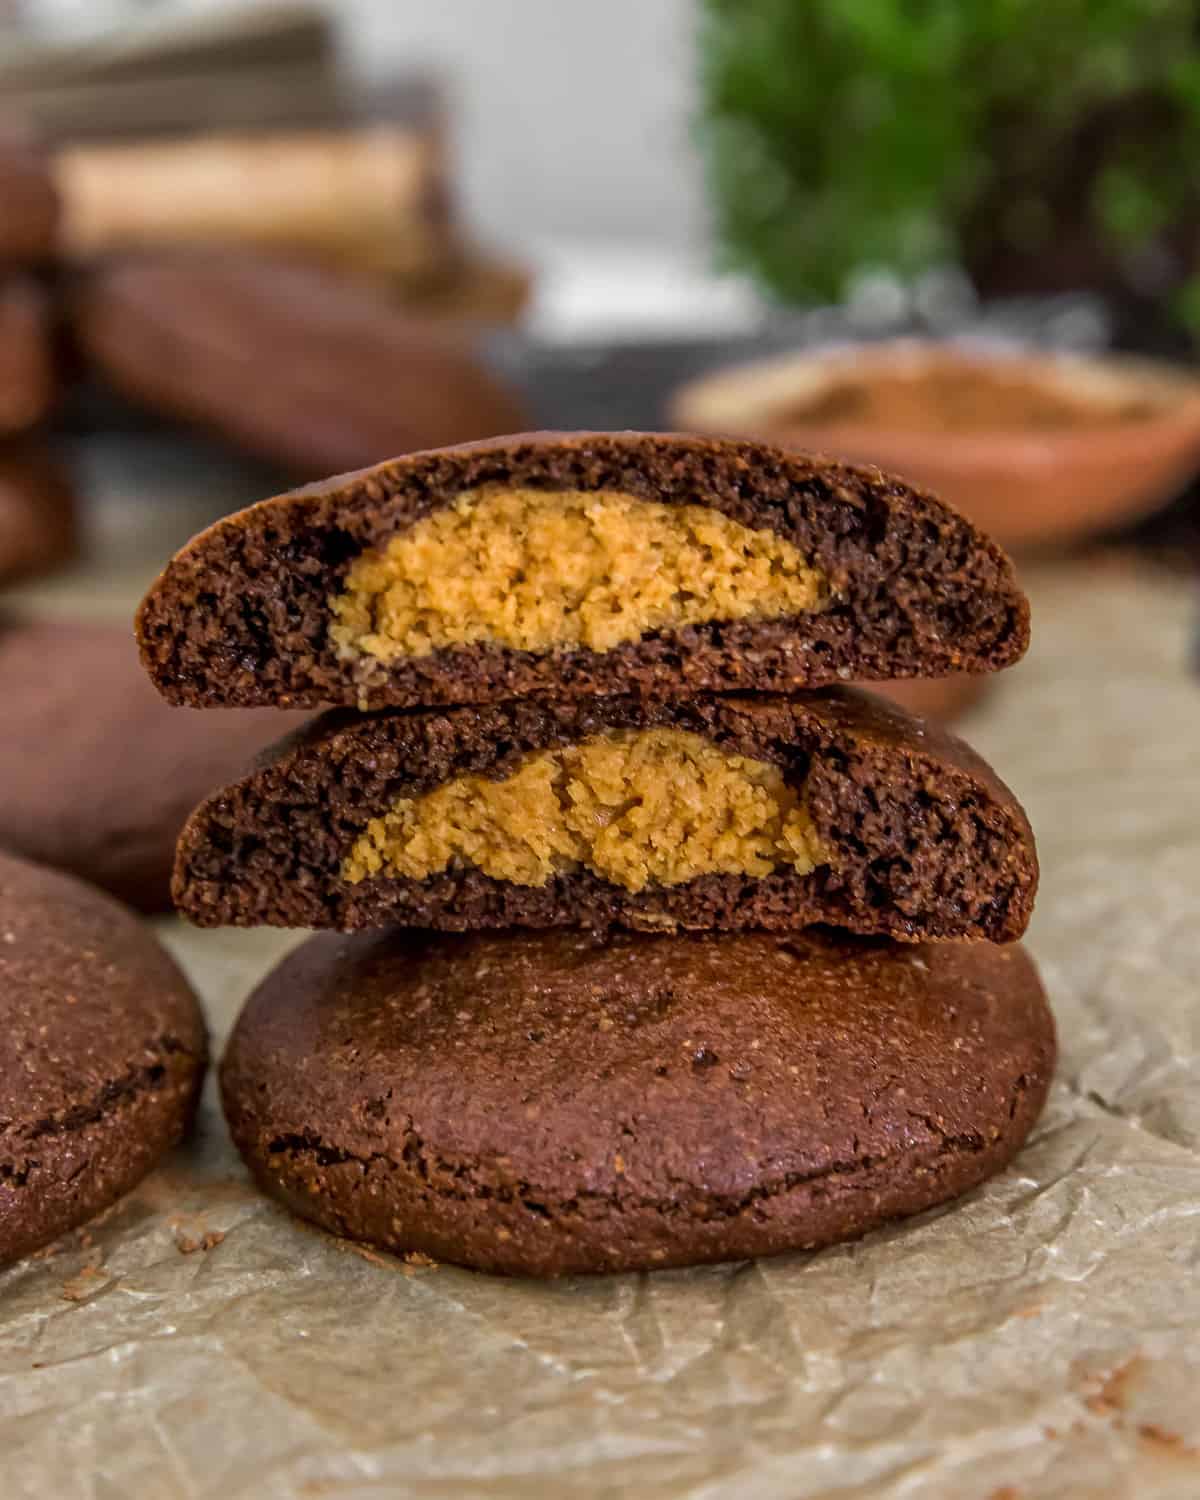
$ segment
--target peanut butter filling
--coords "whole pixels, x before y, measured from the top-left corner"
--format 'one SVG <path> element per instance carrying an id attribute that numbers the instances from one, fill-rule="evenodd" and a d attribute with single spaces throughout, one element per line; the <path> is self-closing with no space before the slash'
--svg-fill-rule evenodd
<path id="1" fill-rule="evenodd" d="M 615 491 L 546 491 L 490 485 L 469 492 L 392 538 L 382 550 L 367 551 L 351 565 L 343 594 L 332 599 L 331 638 L 340 655 L 389 660 L 482 641 L 535 652 L 576 646 L 601 652 L 657 629 L 721 620 L 768 619 L 821 609 L 828 600 L 827 582 L 793 544 L 770 529 L 751 529 L 704 505 L 668 506 Z"/>
<path id="2" fill-rule="evenodd" d="M 608 731 L 581 744 L 530 753 L 504 781 L 463 775 L 416 799 L 400 799 L 390 811 L 368 824 L 342 865 L 342 877 L 352 884 L 377 874 L 421 879 L 441 872 L 456 860 L 475 867 L 491 878 L 525 886 L 544 886 L 555 874 L 583 868 L 634 893 L 653 885 L 672 886 L 711 873 L 764 877 L 782 864 L 804 874 L 826 861 L 800 792 L 787 785 L 778 766 L 724 751 L 701 736 L 672 728 L 637 731 Z"/>

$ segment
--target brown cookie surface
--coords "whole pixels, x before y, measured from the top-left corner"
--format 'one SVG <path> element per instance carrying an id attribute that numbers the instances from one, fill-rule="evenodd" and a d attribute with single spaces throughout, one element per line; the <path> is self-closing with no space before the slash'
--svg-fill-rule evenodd
<path id="1" fill-rule="evenodd" d="M 997 670 L 1019 658 L 1028 643 L 1028 606 L 1005 555 L 963 518 L 930 496 L 886 475 L 751 443 L 666 434 L 532 434 L 416 454 L 269 500 L 216 524 L 177 554 L 143 601 L 138 624 L 145 664 L 161 693 L 189 704 L 410 706 L 495 701 L 533 694 L 573 697 L 629 692 L 679 695 L 712 690 L 787 690 L 836 682 Z"/>
<path id="2" fill-rule="evenodd" d="M 33 278 L 13 277 L 0 282 L 0 438 L 22 433 L 47 417 L 57 394 L 57 378 L 49 302 L 44 290 Z"/>
<path id="3" fill-rule="evenodd" d="M 72 328 L 83 355 L 119 392 L 168 416 L 195 423 L 247 451 L 287 466 L 306 479 L 375 462 L 396 453 L 510 431 L 522 423 L 520 404 L 475 358 L 461 337 L 415 318 L 381 295 L 319 270 L 251 255 L 182 254 L 117 258 L 99 266 L 79 284 L 73 304 Z"/>
<path id="4" fill-rule="evenodd" d="M 458 937 L 397 933 L 311 940 L 287 958 L 249 999 L 222 1062 L 222 1097 L 234 1139 L 261 1187 L 297 1213 L 338 1234 L 490 1271 L 542 1275 L 680 1266 L 826 1245 L 953 1198 L 1000 1170 L 1020 1147 L 1043 1105 L 1055 1059 L 1054 1026 L 1034 966 L 1021 949 L 978 945 L 902 948 L 809 932 L 788 938 L 504 933 Z"/>
<path id="5" fill-rule="evenodd" d="M 180 839 L 173 894 L 182 912 L 196 923 L 354 929 L 393 923 L 450 930 L 568 926 L 794 930 L 815 922 L 908 940 L 972 937 L 1009 942 L 1025 930 L 1037 885 L 1037 860 L 1029 824 L 1011 792 L 963 742 L 863 692 L 828 689 L 794 698 L 707 696 L 671 703 L 626 696 L 552 704 L 532 701 L 416 713 L 329 714 L 241 781 L 214 794 L 196 810 Z"/>
<path id="6" fill-rule="evenodd" d="M 48 571 L 70 560 L 76 554 L 78 538 L 76 491 L 69 475 L 45 445 L 33 437 L 0 445 L 0 583 Z"/>
<path id="7" fill-rule="evenodd" d="M 122 905 L 71 877 L 0 854 L 0 1200 L 0 1263 L 17 1259 L 94 1216 L 134 1186 L 183 1135 L 191 1122 L 206 1062 L 205 1030 L 198 1004 L 185 978 L 151 933 Z"/>
<path id="8" fill-rule="evenodd" d="M 80 876 L 146 912 L 167 910 L 175 840 L 190 812 L 220 781 L 243 771 L 289 720 L 276 713 L 196 713 L 168 708 L 146 682 L 129 629 L 105 624 L 6 621 L 0 624 L 0 693 L 4 722 L 0 740 L 0 846 Z M 3 483 L 0 469 L 0 516 L 3 512 Z"/>

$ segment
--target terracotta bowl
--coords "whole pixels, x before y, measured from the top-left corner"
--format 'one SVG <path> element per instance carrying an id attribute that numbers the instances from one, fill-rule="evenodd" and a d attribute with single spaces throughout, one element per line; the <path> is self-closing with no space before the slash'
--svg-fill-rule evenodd
<path id="1" fill-rule="evenodd" d="M 1171 498 L 1200 467 L 1200 380 L 1184 370 L 1139 359 L 1016 352 L 908 340 L 874 344 L 833 346 L 720 370 L 679 387 L 671 401 L 671 425 L 691 431 L 749 436 L 878 466 L 928 487 L 1009 547 L 1064 542 L 1138 518 Z M 943 403 L 962 391 L 969 413 L 950 420 L 940 406 L 920 407 L 920 380 L 940 383 Z M 867 396 L 884 386 L 894 397 L 898 383 L 910 393 L 898 402 L 890 397 L 856 417 L 839 395 L 850 387 Z"/>

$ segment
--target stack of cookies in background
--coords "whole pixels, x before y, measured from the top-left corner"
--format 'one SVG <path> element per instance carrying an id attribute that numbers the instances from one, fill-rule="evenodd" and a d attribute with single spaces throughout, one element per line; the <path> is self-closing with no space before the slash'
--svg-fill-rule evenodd
<path id="1" fill-rule="evenodd" d="M 335 707 L 196 810 L 179 843 L 175 900 L 193 922 L 339 929 L 304 943 L 260 985 L 238 1021 L 221 1069 L 224 1105 L 235 1141 L 261 1187 L 305 1217 L 350 1237 L 494 1271 L 539 1275 L 680 1265 L 826 1244 L 953 1197 L 1002 1168 L 1040 1112 L 1054 1062 L 1054 1027 L 1033 966 L 1018 946 L 1037 886 L 1032 833 L 1011 792 L 964 744 L 840 681 L 994 671 L 1018 659 L 1028 642 L 1028 610 L 1004 555 L 959 515 L 897 479 L 745 442 L 637 434 L 518 437 L 418 454 L 270 500 L 215 525 L 178 554 L 146 597 L 137 620 L 145 667 L 169 701 L 201 707 Z"/>
<path id="2" fill-rule="evenodd" d="M 161 19 L 76 41 L 5 37 L 0 44 L 0 579 L 59 563 L 74 541 L 63 481 L 38 451 L 3 446 L 43 423 L 58 392 L 65 397 L 60 427 L 74 432 L 180 424 L 201 429 L 229 450 L 279 466 L 299 482 L 378 460 L 396 452 L 508 431 L 527 422 L 515 395 L 475 357 L 478 327 L 516 319 L 530 290 L 527 272 L 479 251 L 455 213 L 455 172 L 446 140 L 447 110 L 435 78 L 421 71 L 398 74 L 366 92 L 339 58 L 337 22 L 319 6 L 291 5 Z"/>
<path id="3" fill-rule="evenodd" d="M 187 235 L 186 221 L 168 245 L 114 248 L 79 237 L 68 152 L 0 133 L 0 579 L 47 569 L 72 555 L 76 539 L 70 490 L 47 454 L 46 423 L 64 403 L 67 424 L 86 431 L 101 410 L 110 428 L 114 395 L 132 405 L 121 421 L 164 418 L 201 430 L 231 448 L 305 480 L 405 449 L 494 434 L 524 420 L 518 398 L 473 352 L 475 318 L 432 315 L 290 242 L 275 247 Z M 285 204 L 266 203 L 281 237 L 293 231 L 286 209 L 303 214 L 310 201 L 301 184 Z M 91 196 L 111 205 L 128 200 L 100 171 Z M 255 158 L 260 176 L 284 149 L 272 137 Z M 236 183 L 240 200 L 249 191 L 234 164 L 207 176 Z M 357 148 L 369 158 L 386 152 L 367 135 Z M 321 151 L 302 135 L 294 149 Z M 194 148 L 222 155 L 220 141 Z M 169 151 L 161 175 L 174 170 Z"/>
<path id="4" fill-rule="evenodd" d="M 54 252 L 58 214 L 58 200 L 44 159 L 23 139 L 0 137 L 0 584 L 50 568 L 72 556 L 76 545 L 75 501 L 67 478 L 50 453 L 40 431 L 54 408 L 58 391 L 52 307 L 42 275 Z"/>
<path id="5" fill-rule="evenodd" d="M 369 98 L 338 57 L 336 22 L 319 6 L 287 5 L 145 21 L 74 41 L 0 27 L 0 587 L 56 569 L 105 531 L 106 467 L 89 439 L 170 433 L 172 425 L 201 430 L 228 459 L 266 461 L 294 483 L 375 461 L 396 452 L 508 431 L 529 424 L 519 395 L 480 362 L 474 348 L 479 327 L 518 318 L 530 290 L 529 274 L 479 249 L 454 211 L 455 171 L 446 142 L 446 109 L 435 80 L 419 71 L 382 81 Z"/>

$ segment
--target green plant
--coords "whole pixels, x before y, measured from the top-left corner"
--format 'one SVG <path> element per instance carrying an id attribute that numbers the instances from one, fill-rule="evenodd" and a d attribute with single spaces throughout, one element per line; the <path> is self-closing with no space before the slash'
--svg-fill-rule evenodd
<path id="1" fill-rule="evenodd" d="M 1200 0 L 701 0 L 702 133 L 719 231 L 729 263 L 752 272 L 776 295 L 791 302 L 839 297 L 854 271 L 883 266 L 909 276 L 940 262 L 962 260 L 985 285 L 1020 267 L 1059 283 L 1096 284 L 1137 297 L 1158 277 L 1157 295 L 1174 297 L 1180 313 L 1200 319 Z"/>

